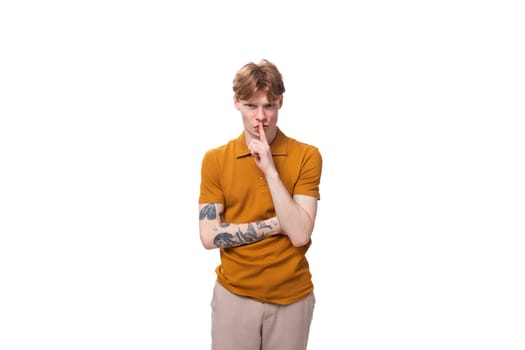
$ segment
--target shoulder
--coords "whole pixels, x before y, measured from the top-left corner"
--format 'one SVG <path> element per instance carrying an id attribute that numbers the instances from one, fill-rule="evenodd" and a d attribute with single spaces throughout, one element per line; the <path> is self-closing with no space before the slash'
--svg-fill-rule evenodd
<path id="1" fill-rule="evenodd" d="M 287 136 L 283 134 L 283 136 L 286 140 L 288 147 L 288 151 L 294 153 L 299 153 L 307 155 L 312 155 L 317 157 L 321 157 L 321 153 L 318 147 L 310 143 L 304 142 L 292 137 Z"/>
<path id="2" fill-rule="evenodd" d="M 208 149 L 204 154 L 204 158 L 216 157 L 220 157 L 220 156 L 232 151 L 234 144 L 235 140 L 230 140 L 224 144 Z"/>
<path id="3" fill-rule="evenodd" d="M 314 152 L 320 152 L 317 146 L 314 145 L 309 143 L 304 142 L 291 138 L 290 141 L 294 147 L 300 148 L 306 150 Z"/>
<path id="4" fill-rule="evenodd" d="M 318 147 L 310 143 L 298 140 L 292 137 L 285 136 L 287 145 L 286 150 L 286 155 L 300 164 L 303 169 L 311 169 L 317 172 L 321 172 L 323 161 L 321 153 Z"/>

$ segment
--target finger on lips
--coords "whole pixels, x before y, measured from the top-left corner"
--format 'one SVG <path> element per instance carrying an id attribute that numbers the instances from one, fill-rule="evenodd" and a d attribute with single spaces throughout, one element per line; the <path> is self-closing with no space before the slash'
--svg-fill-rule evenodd
<path id="1" fill-rule="evenodd" d="M 261 142 L 262 141 L 266 141 L 266 137 L 263 125 L 263 123 L 259 122 L 258 126 L 259 130 L 259 134 Z"/>

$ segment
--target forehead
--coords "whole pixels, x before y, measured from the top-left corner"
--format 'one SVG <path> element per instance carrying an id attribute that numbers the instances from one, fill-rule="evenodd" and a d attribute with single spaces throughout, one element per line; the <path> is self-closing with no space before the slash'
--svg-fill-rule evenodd
<path id="1" fill-rule="evenodd" d="M 268 98 L 267 93 L 264 91 L 258 91 L 251 97 L 245 100 L 240 100 L 246 103 L 257 104 L 267 104 L 277 102 L 277 100 L 270 101 Z"/>

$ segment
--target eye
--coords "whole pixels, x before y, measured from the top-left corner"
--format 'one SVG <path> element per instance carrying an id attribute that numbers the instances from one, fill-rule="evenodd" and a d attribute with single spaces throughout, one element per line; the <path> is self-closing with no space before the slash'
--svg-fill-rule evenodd
<path id="1" fill-rule="evenodd" d="M 244 105 L 249 109 L 254 109 L 255 107 L 255 105 L 253 104 L 247 103 L 249 104 Z"/>
<path id="2" fill-rule="evenodd" d="M 278 106 L 275 104 L 267 104 L 263 106 L 265 107 L 263 108 L 270 110 L 274 109 Z"/>

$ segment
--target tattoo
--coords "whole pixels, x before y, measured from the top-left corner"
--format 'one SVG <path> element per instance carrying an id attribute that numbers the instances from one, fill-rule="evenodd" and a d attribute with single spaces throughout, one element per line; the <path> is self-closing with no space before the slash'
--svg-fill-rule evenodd
<path id="1" fill-rule="evenodd" d="M 208 220 L 212 220 L 216 219 L 216 209 L 215 205 L 211 204 L 208 204 L 202 208 L 199 215 L 199 220 L 208 219 Z"/>
<path id="2" fill-rule="evenodd" d="M 255 228 L 252 224 L 248 224 L 247 232 L 238 231 L 234 234 L 226 232 L 222 232 L 216 235 L 214 241 L 215 246 L 222 248 L 228 248 L 255 242 L 261 240 L 268 235 L 264 233 L 259 235 L 258 236 Z M 261 224 L 261 222 L 257 222 L 257 226 L 260 228 L 267 227 L 267 226 Z"/>
<path id="3" fill-rule="evenodd" d="M 252 224 L 248 224 L 247 232 L 244 234 L 239 230 L 237 233 L 238 238 L 241 239 L 245 239 L 246 242 L 252 242 L 256 241 L 257 235 L 256 230 Z"/>
<path id="4" fill-rule="evenodd" d="M 266 221 L 257 221 L 256 223 L 257 227 L 261 229 L 266 228 L 272 229 L 272 226 L 270 225 L 268 225 L 264 222 Z"/>
<path id="5" fill-rule="evenodd" d="M 233 239 L 233 235 L 225 232 L 224 233 L 220 233 L 215 236 L 214 241 L 215 246 L 220 247 L 231 247 L 235 246 Z"/>

